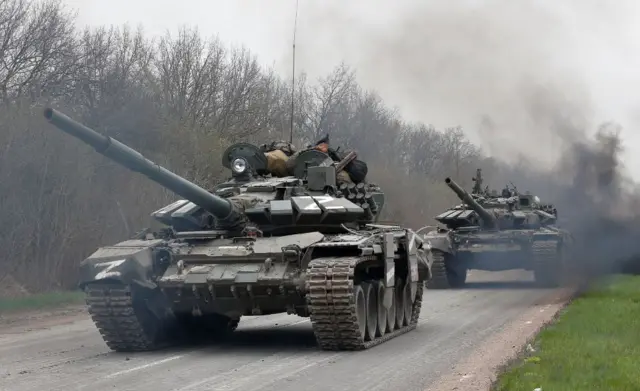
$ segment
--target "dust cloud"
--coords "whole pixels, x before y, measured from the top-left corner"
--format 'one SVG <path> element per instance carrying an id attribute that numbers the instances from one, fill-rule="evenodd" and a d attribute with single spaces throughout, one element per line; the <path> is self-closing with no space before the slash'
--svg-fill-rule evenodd
<path id="1" fill-rule="evenodd" d="M 441 127 L 462 124 L 472 139 L 490 155 L 506 163 L 500 174 L 541 195 L 544 201 L 555 203 L 567 229 L 572 231 L 576 240 L 576 259 L 589 265 L 589 271 L 599 273 L 618 265 L 618 260 L 631 258 L 640 253 L 640 193 L 621 160 L 640 162 L 640 149 L 627 148 L 640 139 L 634 132 L 638 124 L 640 94 L 634 87 L 640 80 L 633 70 L 640 65 L 640 52 L 633 17 L 639 15 L 640 5 L 632 1 L 605 2 L 601 1 L 436 1 L 424 2 L 396 0 L 393 6 L 382 1 L 374 7 L 358 0 L 341 5 L 328 0 L 322 6 L 306 5 L 302 40 L 314 50 L 302 51 L 302 67 L 311 70 L 321 57 L 339 57 L 354 66 L 362 83 L 379 91 L 386 100 L 400 107 L 403 115 Z"/>

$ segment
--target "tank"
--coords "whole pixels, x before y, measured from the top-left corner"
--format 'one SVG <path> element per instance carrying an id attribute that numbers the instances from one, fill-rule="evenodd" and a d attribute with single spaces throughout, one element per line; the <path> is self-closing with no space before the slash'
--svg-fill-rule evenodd
<path id="1" fill-rule="evenodd" d="M 571 234 L 557 225 L 557 211 L 553 204 L 541 204 L 539 197 L 528 193 L 520 194 L 514 186 L 503 189 L 501 193 L 481 188 L 483 174 L 478 170 L 473 191 L 469 193 L 450 178 L 445 178 L 445 183 L 458 197 L 462 203 L 436 216 L 435 220 L 443 225 L 423 236 L 431 248 L 433 278 L 426 283 L 429 289 L 445 289 L 463 286 L 466 282 L 467 272 L 471 269 L 491 271 L 501 271 L 513 269 L 523 269 L 533 271 L 536 281 L 540 286 L 551 287 L 560 285 L 567 263 L 567 255 L 573 241 Z"/>
<path id="2" fill-rule="evenodd" d="M 222 164 L 232 172 L 226 181 L 206 190 L 149 160 L 138 152 L 110 137 L 101 134 L 48 107 L 43 113 L 49 123 L 91 146 L 99 153 L 165 187 L 181 198 L 150 215 L 164 226 L 155 232 L 145 229 L 128 240 L 99 248 L 80 263 L 80 286 L 86 293 L 88 310 L 107 345 L 114 351 L 143 351 L 157 349 L 180 341 L 186 335 L 219 336 L 234 331 L 243 315 L 255 316 L 285 313 L 309 318 L 319 347 L 326 350 L 357 350 L 369 348 L 415 329 L 420 312 L 424 283 L 431 275 L 429 252 L 421 236 L 399 225 L 377 223 L 385 201 L 384 191 L 372 183 L 337 183 L 337 174 L 355 154 L 349 154 L 339 163 L 317 150 L 304 151 L 295 158 L 294 176 L 279 177 L 269 174 L 267 156 L 255 145 L 244 143 L 233 144 L 222 155 Z"/>

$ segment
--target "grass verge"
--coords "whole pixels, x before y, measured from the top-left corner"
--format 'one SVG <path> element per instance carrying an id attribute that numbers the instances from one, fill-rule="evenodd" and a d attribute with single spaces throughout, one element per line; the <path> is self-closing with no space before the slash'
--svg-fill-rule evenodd
<path id="1" fill-rule="evenodd" d="M 558 391 L 597 390 L 640 390 L 640 371 L 638 367 L 640 360 L 640 276 L 615 276 L 600 283 L 572 302 L 559 316 L 556 322 L 549 325 L 538 335 L 533 344 L 535 352 L 525 352 L 519 361 L 509 367 L 498 378 L 492 389 L 496 391 L 531 391 L 537 389 Z"/>
<path id="2" fill-rule="evenodd" d="M 5 299 L 0 298 L 0 314 L 7 313 L 30 310 L 37 310 L 54 308 L 69 305 L 80 304 L 84 304 L 84 293 L 80 291 L 62 291 L 58 292 L 52 292 L 32 295 L 25 297 Z"/>

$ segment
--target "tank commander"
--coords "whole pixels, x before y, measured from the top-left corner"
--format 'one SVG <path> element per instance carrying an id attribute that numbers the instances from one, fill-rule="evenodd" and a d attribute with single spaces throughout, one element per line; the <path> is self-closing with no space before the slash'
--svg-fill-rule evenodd
<path id="1" fill-rule="evenodd" d="M 360 160 L 356 159 L 347 164 L 344 170 L 338 173 L 336 178 L 337 184 L 346 183 L 357 183 L 364 182 L 367 172 L 367 164 Z M 335 150 L 330 147 L 329 135 L 327 134 L 313 145 L 309 145 L 306 149 L 294 154 L 287 163 L 287 166 L 290 174 L 292 174 L 295 163 L 295 157 L 306 150 L 315 149 L 328 154 L 334 162 L 339 162 L 347 155 L 337 150 Z"/>
<path id="2" fill-rule="evenodd" d="M 314 144 L 316 145 L 309 145 L 303 150 L 296 154 L 287 162 L 288 171 L 292 176 L 295 165 L 295 158 L 301 153 L 307 150 L 314 149 L 327 154 L 335 161 L 340 161 L 337 155 L 336 157 L 335 151 L 331 150 L 329 144 L 329 136 L 328 134 Z M 353 182 L 350 176 L 345 170 L 340 171 L 342 172 L 337 173 L 336 180 L 337 184 L 346 183 L 353 183 Z"/>
<path id="3" fill-rule="evenodd" d="M 506 187 L 502 190 L 502 194 L 501 194 L 503 198 L 509 198 L 515 195 L 513 193 L 508 187 Z"/>

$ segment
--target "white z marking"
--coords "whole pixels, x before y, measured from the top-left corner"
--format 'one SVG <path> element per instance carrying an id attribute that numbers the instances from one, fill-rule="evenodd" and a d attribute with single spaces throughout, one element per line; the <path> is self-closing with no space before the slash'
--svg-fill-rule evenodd
<path id="1" fill-rule="evenodd" d="M 110 271 L 114 268 L 117 267 L 123 263 L 124 263 L 126 259 L 117 260 L 113 261 L 99 263 L 94 266 L 99 267 L 106 267 L 95 276 L 95 280 L 105 279 L 111 277 L 117 277 L 121 275 L 121 273 L 117 271 Z"/>

